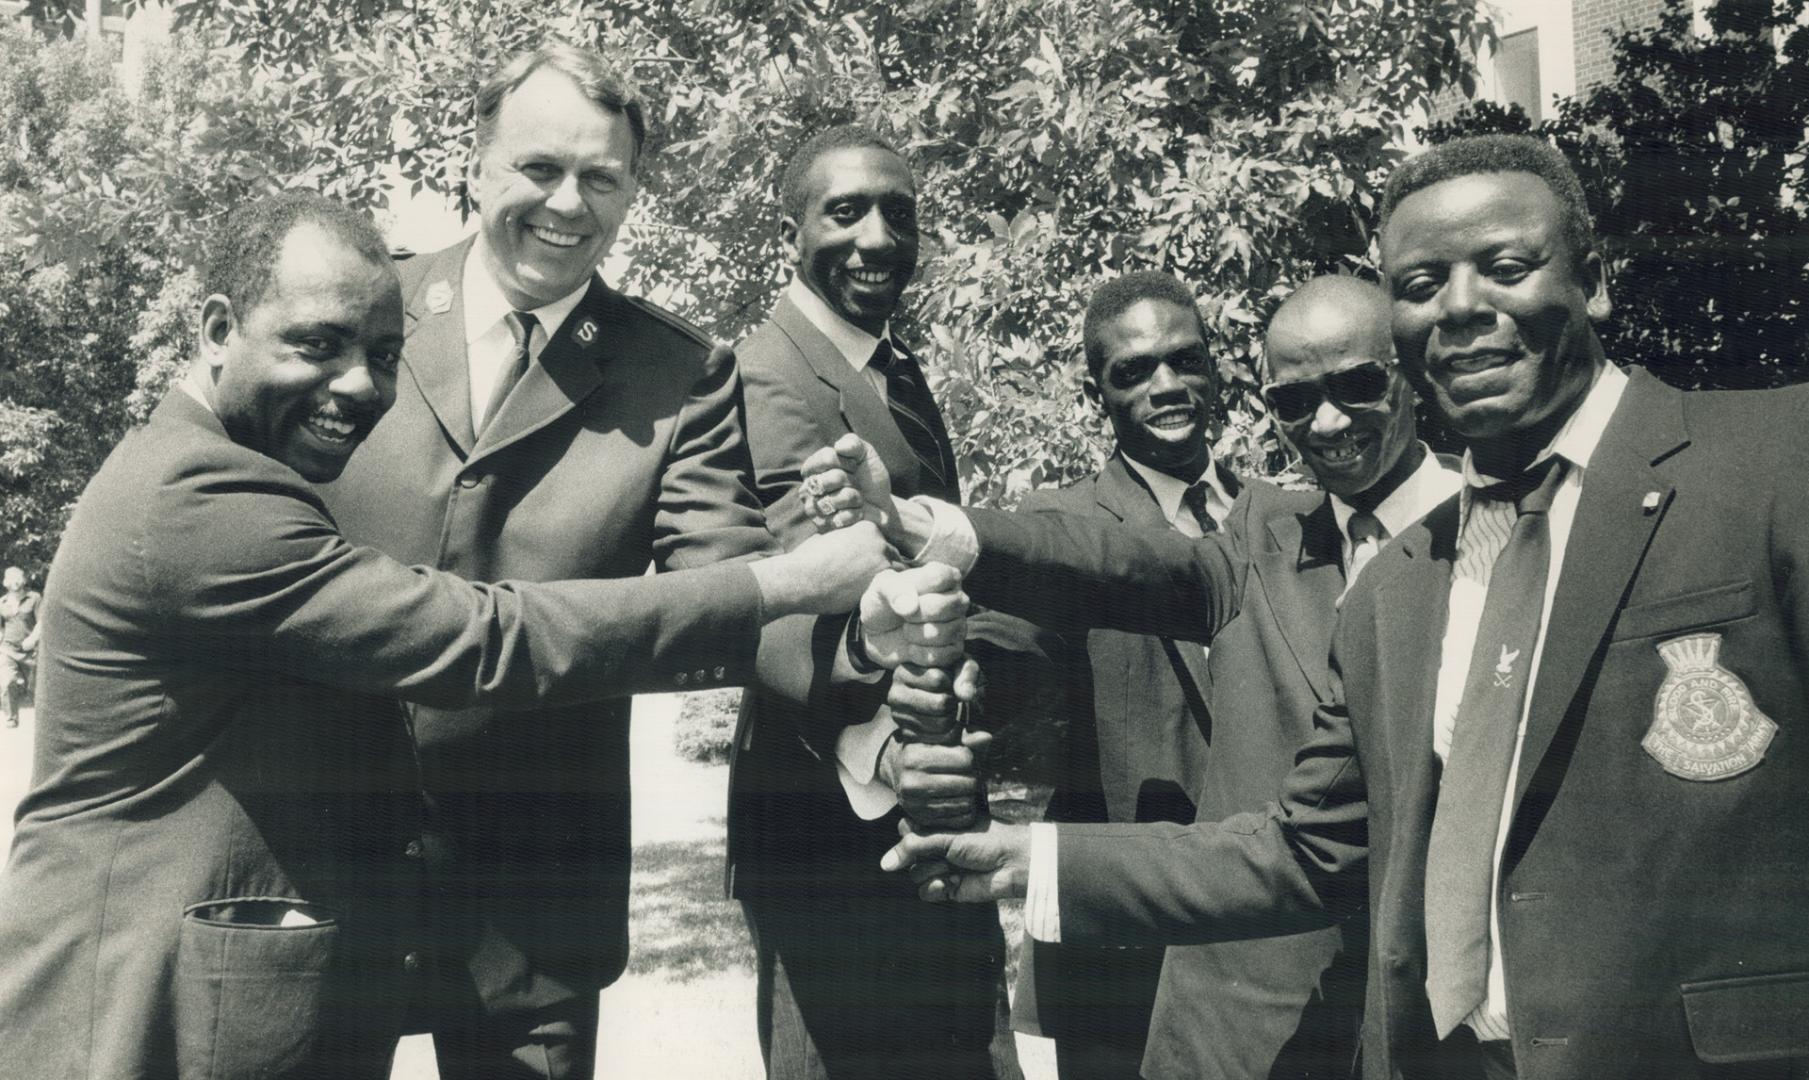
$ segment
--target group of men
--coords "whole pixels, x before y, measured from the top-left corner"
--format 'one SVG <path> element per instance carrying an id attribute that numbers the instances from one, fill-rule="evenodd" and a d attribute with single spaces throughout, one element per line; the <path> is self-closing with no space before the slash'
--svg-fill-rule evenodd
<path id="1" fill-rule="evenodd" d="M 767 320 L 731 352 L 597 275 L 637 190 L 646 136 L 642 107 L 594 54 L 554 45 L 514 59 L 482 84 L 469 178 L 481 229 L 453 249 L 392 264 L 369 220 L 308 194 L 271 197 L 233 212 L 210 244 L 193 369 L 90 482 L 46 583 L 35 773 L 0 887 L 0 1075 L 46 1077 L 384 1077 L 400 1033 L 431 1031 L 442 1077 L 590 1077 L 600 1036 L 596 992 L 622 972 L 628 946 L 628 694 L 747 684 L 731 767 L 728 880 L 757 945 L 757 1034 L 770 1078 L 1019 1077 L 1011 1024 L 1054 1037 L 1063 1080 L 1097 1077 L 1800 1077 L 1809 1051 L 1809 880 L 1802 770 L 1805 498 L 1782 480 L 1804 465 L 1803 395 L 1683 396 L 1608 364 L 1591 324 L 1609 314 L 1607 284 L 1575 179 L 1556 152 L 1530 139 L 1472 139 L 1426 153 L 1392 178 L 1381 231 L 1385 286 L 1327 277 L 1296 290 L 1267 327 L 1262 398 L 1323 491 L 1285 491 L 1217 465 L 1219 374 L 1190 290 L 1167 274 L 1129 273 L 1100 287 L 1085 313 L 1086 390 L 1117 443 L 1098 475 L 1011 513 L 962 510 L 954 449 L 921 367 L 891 322 L 918 263 L 917 185 L 903 156 L 873 131 L 834 127 L 804 142 L 779 180 L 778 237 L 793 277 Z M 1048 826 L 1000 827 L 976 803 L 983 736 L 941 722 L 974 688 L 973 661 L 993 673 L 992 723 L 1054 701 L 1067 741 Z M 1031 936 L 1010 1015 L 996 898 L 1025 893 Z M 1469 446 L 1462 463 L 1432 455 L 1413 430 L 1416 386 Z"/>

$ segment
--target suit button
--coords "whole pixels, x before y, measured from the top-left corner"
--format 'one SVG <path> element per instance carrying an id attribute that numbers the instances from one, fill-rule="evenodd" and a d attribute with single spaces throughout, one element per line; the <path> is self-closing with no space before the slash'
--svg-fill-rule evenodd
<path id="1" fill-rule="evenodd" d="M 457 483 L 460 488 L 467 489 L 475 488 L 480 482 L 480 477 L 473 473 L 463 473 L 458 478 Z"/>
<path id="2" fill-rule="evenodd" d="M 421 958 L 418 952 L 410 951 L 403 956 L 402 963 L 405 970 L 412 973 L 419 970 L 422 964 Z"/>
<path id="3" fill-rule="evenodd" d="M 403 850 L 404 855 L 410 859 L 420 859 L 423 853 L 423 847 L 420 841 L 411 839 L 406 844 Z"/>

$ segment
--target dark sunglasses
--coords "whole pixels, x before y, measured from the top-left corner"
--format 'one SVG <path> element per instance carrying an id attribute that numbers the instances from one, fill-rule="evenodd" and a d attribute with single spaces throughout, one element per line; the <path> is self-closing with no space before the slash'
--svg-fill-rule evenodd
<path id="1" fill-rule="evenodd" d="M 1370 361 L 1308 379 L 1268 385 L 1263 388 L 1262 397 L 1270 412 L 1279 422 L 1292 424 L 1307 420 L 1316 412 L 1322 401 L 1328 400 L 1344 411 L 1374 409 L 1385 402 L 1391 383 L 1391 370 L 1382 364 Z"/>

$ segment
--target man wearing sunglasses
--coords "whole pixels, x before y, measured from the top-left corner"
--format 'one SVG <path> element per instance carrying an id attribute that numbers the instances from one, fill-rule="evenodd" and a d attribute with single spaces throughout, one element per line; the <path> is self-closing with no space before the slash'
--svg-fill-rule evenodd
<path id="1" fill-rule="evenodd" d="M 1212 638 L 1210 707 L 1215 720 L 1197 820 L 1212 821 L 1268 805 L 1311 731 L 1313 710 L 1331 696 L 1330 644 L 1340 598 L 1381 545 L 1455 492 L 1461 479 L 1416 439 L 1412 389 L 1395 367 L 1388 296 L 1376 286 L 1348 276 L 1314 278 L 1293 293 L 1272 318 L 1264 339 L 1265 399 L 1278 428 L 1325 490 L 1321 493 L 1283 492 L 1253 484 L 1232 517 L 1245 566 L 1238 615 Z M 1368 928 L 1361 916 L 1318 930 L 1286 936 L 1167 949 L 1142 1074 L 1152 1080 L 1337 1077 L 1352 1075 L 1362 1010 Z"/>

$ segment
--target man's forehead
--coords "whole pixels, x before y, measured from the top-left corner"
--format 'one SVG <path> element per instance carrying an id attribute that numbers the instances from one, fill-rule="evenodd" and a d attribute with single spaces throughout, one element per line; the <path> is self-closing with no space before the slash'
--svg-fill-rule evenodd
<path id="1" fill-rule="evenodd" d="M 1493 235 L 1547 233 L 1558 231 L 1564 209 L 1558 197 L 1542 177 L 1527 171 L 1469 173 L 1443 180 L 1405 195 L 1394 209 L 1380 236 L 1384 269 L 1391 270 L 1389 256 L 1407 248 L 1459 243 L 1474 244 Z"/>
<path id="2" fill-rule="evenodd" d="M 900 194 L 915 199 L 916 182 L 905 162 L 894 153 L 878 147 L 842 147 L 820 154 L 811 166 L 812 189 L 818 201 L 853 194 Z"/>

